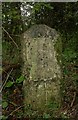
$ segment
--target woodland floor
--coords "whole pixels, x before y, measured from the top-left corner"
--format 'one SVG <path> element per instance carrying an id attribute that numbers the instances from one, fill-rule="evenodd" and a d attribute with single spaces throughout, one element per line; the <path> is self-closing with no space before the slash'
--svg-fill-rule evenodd
<path id="1" fill-rule="evenodd" d="M 10 87 L 6 88 L 3 89 L 3 101 L 5 98 L 8 104 L 6 107 L 5 105 L 2 111 L 4 116 L 4 119 L 16 120 L 20 119 L 21 120 L 21 119 L 30 120 L 29 118 L 23 118 L 23 100 L 22 87 L 22 83 L 18 84 L 15 84 Z M 78 92 L 76 87 L 75 86 L 72 82 L 72 78 L 71 74 L 67 74 L 69 75 L 64 75 L 64 82 L 62 83 L 63 85 L 63 90 L 62 94 L 63 98 L 62 101 L 63 105 L 59 112 L 64 113 L 63 115 L 62 113 L 62 117 L 67 118 L 74 118 L 74 120 L 77 120 L 78 118 L 78 110 L 77 112 L 78 106 L 77 102 L 78 97 L 76 96 L 78 96 Z M 71 65 L 67 66 L 67 68 L 70 72 L 71 73 L 78 73 L 78 69 L 76 68 L 74 64 L 69 64 Z M 8 73 L 4 73 L 3 76 L 3 81 L 5 80 L 10 70 L 10 69 L 6 72 Z M 16 68 L 12 71 L 15 72 L 19 69 L 17 68 Z M 13 78 L 14 76 L 9 76 L 14 79 L 16 78 Z"/>

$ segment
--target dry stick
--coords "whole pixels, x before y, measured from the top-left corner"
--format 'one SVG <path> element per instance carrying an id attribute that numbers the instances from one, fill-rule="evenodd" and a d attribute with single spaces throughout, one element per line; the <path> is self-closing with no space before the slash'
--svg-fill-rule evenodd
<path id="1" fill-rule="evenodd" d="M 5 29 L 6 28 L 2 27 L 5 32 L 6 32 L 9 37 L 13 42 L 16 46 L 18 49 L 18 46 L 11 36 L 10 35 Z"/>
<path id="2" fill-rule="evenodd" d="M 11 73 L 13 69 L 14 68 L 12 68 L 8 75 L 7 76 L 7 77 L 4 83 L 1 88 L 0 92 L 2 92 L 3 89 Z"/>
<path id="3" fill-rule="evenodd" d="M 74 92 L 74 94 L 73 99 L 71 103 L 71 108 L 73 105 L 75 100 L 76 94 L 76 92 Z"/>
<path id="4" fill-rule="evenodd" d="M 18 107 L 8 115 L 8 117 L 11 116 L 17 111 L 25 105 L 23 105 Z"/>

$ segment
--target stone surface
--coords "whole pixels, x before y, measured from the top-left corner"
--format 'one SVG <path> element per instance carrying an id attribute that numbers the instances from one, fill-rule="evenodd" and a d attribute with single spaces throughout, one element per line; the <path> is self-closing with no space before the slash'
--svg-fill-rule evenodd
<path id="1" fill-rule="evenodd" d="M 27 115 L 31 110 L 33 115 L 34 111 L 38 111 L 38 112 L 42 111 L 42 113 L 44 113 L 49 110 L 52 109 L 54 113 L 56 112 L 58 107 L 60 107 L 61 100 L 60 97 L 60 87 L 61 73 L 61 69 L 58 61 L 57 60 L 57 52 L 55 48 L 55 44 L 56 44 L 60 37 L 58 33 L 53 29 L 45 25 L 34 25 L 23 34 L 21 38 L 22 52 L 22 58 L 24 65 L 23 63 L 22 71 L 23 75 L 27 77 L 23 84 L 24 96 L 24 103 L 26 104 L 25 111 L 25 115 Z M 27 71 L 29 68 L 29 75 L 26 73 L 28 73 Z M 55 105 L 55 108 L 52 107 Z M 31 106 L 27 108 L 27 106 Z M 61 49 L 60 47 L 59 49 Z"/>

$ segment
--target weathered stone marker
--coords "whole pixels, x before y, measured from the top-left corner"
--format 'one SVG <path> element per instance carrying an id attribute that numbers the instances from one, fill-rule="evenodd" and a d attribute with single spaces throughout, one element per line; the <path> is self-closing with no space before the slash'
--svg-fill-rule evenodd
<path id="1" fill-rule="evenodd" d="M 25 115 L 30 114 L 28 113 L 36 114 L 36 112 L 42 113 L 43 114 L 47 112 L 50 112 L 50 110 L 53 110 L 54 114 L 58 109 L 58 106 L 59 108 L 61 102 L 60 93 L 60 87 L 61 71 L 59 63 L 57 60 L 57 52 L 55 48 L 55 44 L 59 42 L 56 41 L 59 41 L 60 37 L 58 33 L 53 29 L 45 25 L 34 25 L 23 34 L 23 37 L 21 41 L 22 45 L 22 54 L 23 64 L 24 62 L 22 69 L 23 75 L 27 77 L 27 68 L 30 67 L 29 74 L 28 78 L 24 81 L 23 85 L 24 93 L 25 113 Z M 61 49 L 60 47 L 59 49 Z"/>

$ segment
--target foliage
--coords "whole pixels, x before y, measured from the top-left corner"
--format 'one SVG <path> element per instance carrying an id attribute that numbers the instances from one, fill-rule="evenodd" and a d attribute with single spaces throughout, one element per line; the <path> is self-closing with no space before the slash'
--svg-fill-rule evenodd
<path id="1" fill-rule="evenodd" d="M 40 12 L 39 11 L 45 8 L 50 9 L 50 10 L 54 8 L 49 4 L 51 3 L 46 4 L 48 3 L 42 3 L 44 2 L 40 3 L 35 3 L 33 8 L 34 12 L 36 11 Z"/>
<path id="2" fill-rule="evenodd" d="M 8 91 L 5 94 L 3 94 L 3 102 L 2 102 L 2 107 L 4 112 L 5 111 L 7 107 L 8 108 L 11 104 L 12 106 L 17 107 L 17 104 L 15 103 L 16 101 L 13 101 L 13 100 L 7 101 L 9 98 L 12 92 L 12 94 L 17 94 L 18 91 L 20 90 L 18 88 L 22 83 L 24 81 L 25 78 L 24 78 L 24 76 L 21 75 L 19 78 L 16 79 L 15 81 L 13 81 L 11 79 L 9 81 L 7 81 L 7 83 L 5 84 L 5 86 L 4 86 L 4 91 Z M 18 118 L 21 118 L 21 116 L 23 115 L 23 113 L 21 109 L 17 111 L 17 116 Z M 4 115 L 4 116 L 2 116 L 3 119 L 7 119 L 9 117 Z M 15 87 L 17 85 L 18 87 Z M 11 91 L 9 91 L 10 89 Z M 21 112 L 19 113 L 19 112 Z M 18 91 L 17 90 L 18 90 Z M 14 96 L 13 97 L 14 97 Z M 20 102 L 21 102 L 21 101 Z"/>
<path id="3" fill-rule="evenodd" d="M 45 24 L 51 27 L 53 27 L 60 30 L 61 32 L 65 32 L 67 35 L 66 31 L 71 32 L 73 32 L 73 30 L 78 30 L 78 26 L 77 22 L 78 16 L 77 10 L 78 6 L 78 3 L 57 3 L 59 4 L 55 3 L 35 3 L 35 8 L 37 8 L 37 10 L 35 10 L 35 13 L 36 17 L 35 15 L 36 23 L 39 24 Z M 72 23 L 72 28 L 71 26 Z M 49 5 L 49 9 L 48 7 Z M 51 9 L 52 8 L 54 9 Z"/>
<path id="4" fill-rule="evenodd" d="M 25 80 L 24 76 L 21 75 L 19 78 L 17 78 L 15 82 L 12 82 L 11 80 L 6 83 L 5 88 L 10 88 L 11 87 L 15 84 L 19 84 L 23 82 Z"/>
<path id="5" fill-rule="evenodd" d="M 24 76 L 20 76 L 17 80 L 16 78 L 16 83 L 18 83 L 18 84 L 24 81 L 25 80 Z"/>
<path id="6" fill-rule="evenodd" d="M 2 108 L 6 108 L 8 105 L 9 104 L 5 101 L 3 101 L 2 104 Z"/>
<path id="7" fill-rule="evenodd" d="M 13 82 L 11 81 L 9 81 L 7 82 L 5 87 L 11 87 L 13 84 Z"/>

